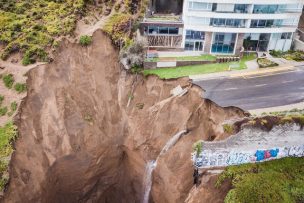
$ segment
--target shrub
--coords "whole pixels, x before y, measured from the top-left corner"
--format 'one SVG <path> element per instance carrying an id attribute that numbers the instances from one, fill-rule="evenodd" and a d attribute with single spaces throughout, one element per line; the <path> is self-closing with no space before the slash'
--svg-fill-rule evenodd
<path id="1" fill-rule="evenodd" d="M 145 59 L 145 52 L 144 50 L 147 43 L 145 40 L 138 40 L 134 42 L 129 42 L 129 40 L 125 41 L 129 43 L 129 45 L 124 47 L 120 52 L 120 53 L 119 57 L 121 62 L 125 67 L 126 69 L 130 69 L 131 67 L 131 70 L 133 73 L 137 73 L 141 71 L 143 66 L 143 63 Z"/>
<path id="2" fill-rule="evenodd" d="M 28 56 L 30 55 L 24 55 L 22 59 L 22 64 L 25 66 L 35 63 L 35 61 Z"/>
<path id="3" fill-rule="evenodd" d="M 17 83 L 14 85 L 14 89 L 19 93 L 25 92 L 27 88 L 25 83 Z"/>
<path id="4" fill-rule="evenodd" d="M 4 96 L 2 95 L 0 95 L 0 105 L 1 107 L 3 100 L 4 102 Z"/>
<path id="5" fill-rule="evenodd" d="M 0 109 L 0 116 L 2 116 L 6 115 L 6 114 L 8 110 L 8 108 L 7 107 L 3 107 L 1 108 Z"/>
<path id="6" fill-rule="evenodd" d="M 11 106 L 11 111 L 15 112 L 17 109 L 18 105 L 16 101 L 15 101 L 11 103 L 10 108 Z"/>
<path id="7" fill-rule="evenodd" d="M 232 134 L 234 131 L 234 126 L 229 124 L 224 124 L 223 127 L 225 133 Z"/>
<path id="8" fill-rule="evenodd" d="M 114 43 L 114 44 L 119 45 L 122 43 L 124 44 L 125 42 L 129 37 L 130 32 L 132 27 L 132 25 L 130 24 L 132 20 L 132 16 L 128 14 L 114 14 L 114 15 L 110 17 L 110 18 L 106 23 L 103 28 L 103 29 L 111 38 Z"/>
<path id="9" fill-rule="evenodd" d="M 79 43 L 83 46 L 87 46 L 91 44 L 92 42 L 92 37 L 87 35 L 84 35 L 80 37 Z"/>
<path id="10" fill-rule="evenodd" d="M 17 101 L 16 103 L 15 101 L 11 103 L 10 108 L 10 112 L 7 113 L 7 114 L 9 117 L 12 116 L 17 109 L 18 106 Z"/>
<path id="11" fill-rule="evenodd" d="M 274 57 L 282 57 L 283 53 L 282 51 L 278 50 L 279 51 L 275 50 L 270 50 L 269 53 Z"/>
<path id="12" fill-rule="evenodd" d="M 6 74 L 8 75 L 4 75 L 2 79 L 4 83 L 7 88 L 11 89 L 14 83 L 14 78 L 12 74 Z"/>
<path id="13" fill-rule="evenodd" d="M 22 64 L 26 66 L 34 63 L 38 60 L 43 61 L 48 61 L 48 56 L 46 52 L 42 49 L 38 47 L 33 47 L 29 49 L 25 52 L 25 53 L 22 60 Z"/>
<path id="14" fill-rule="evenodd" d="M 202 150 L 202 141 L 197 141 L 197 142 L 193 144 L 193 151 L 197 153 L 196 154 L 197 157 L 201 154 Z"/>
<path id="15" fill-rule="evenodd" d="M 263 58 L 259 58 L 257 61 L 259 65 L 260 68 L 274 67 L 279 65 L 278 64 L 269 60 L 270 59 Z"/>

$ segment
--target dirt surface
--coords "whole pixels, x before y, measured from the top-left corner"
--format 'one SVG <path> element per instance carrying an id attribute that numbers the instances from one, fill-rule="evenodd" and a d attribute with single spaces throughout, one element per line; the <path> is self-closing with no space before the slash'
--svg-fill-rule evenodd
<path id="1" fill-rule="evenodd" d="M 192 144 L 199 139 L 209 140 L 218 139 L 223 135 L 222 123 L 226 120 L 239 118 L 243 116 L 243 112 L 235 108 L 224 109 L 208 101 L 201 100 L 201 90 L 196 87 L 191 87 L 186 95 L 179 97 L 171 97 L 170 90 L 179 85 L 186 87 L 190 85 L 187 78 L 169 81 L 162 81 L 155 77 L 144 78 L 140 76 L 136 79 L 134 92 L 129 92 L 136 77 L 121 71 L 118 61 L 118 54 L 107 37 L 99 31 L 93 35 L 93 44 L 88 47 L 84 47 L 64 41 L 61 45 L 51 64 L 39 66 L 29 72 L 28 85 L 28 95 L 22 103 L 20 112 L 18 116 L 19 138 L 15 145 L 16 149 L 11 161 L 9 186 L 5 194 L 5 202 L 141 202 L 143 195 L 143 180 L 146 163 L 155 159 L 171 136 L 183 129 L 188 129 L 189 133 L 181 138 L 176 145 L 160 158 L 157 166 L 153 174 L 153 183 L 150 202 L 184 202 L 192 187 L 192 166 L 191 159 Z M 128 98 L 132 98 L 128 108 Z"/>
<path id="2" fill-rule="evenodd" d="M 198 187 L 194 186 L 193 187 L 189 193 L 189 195 L 185 201 L 185 203 L 223 203 L 226 196 L 226 195 L 231 188 L 231 183 L 228 181 L 224 182 L 218 189 L 215 185 L 218 178 L 218 175 L 204 175 L 206 176 L 202 177 L 201 183 Z"/>

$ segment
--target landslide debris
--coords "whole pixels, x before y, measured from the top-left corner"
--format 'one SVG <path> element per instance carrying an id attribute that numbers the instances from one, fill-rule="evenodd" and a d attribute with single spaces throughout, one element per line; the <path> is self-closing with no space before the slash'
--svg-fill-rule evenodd
<path id="1" fill-rule="evenodd" d="M 224 133 L 221 124 L 225 120 L 243 117 L 243 112 L 235 108 L 224 109 L 211 102 L 202 100 L 200 96 L 202 92 L 198 87 L 191 87 L 186 78 L 172 81 L 163 81 L 155 77 L 145 78 L 141 76 L 136 77 L 121 70 L 118 60 L 118 52 L 112 45 L 111 40 L 98 30 L 93 37 L 93 42 L 90 46 L 85 47 L 65 41 L 61 44 L 53 62 L 33 69 L 28 74 L 28 95 L 22 103 L 17 119 L 19 137 L 15 144 L 16 150 L 13 155 L 10 166 L 10 180 L 3 202 L 141 202 L 143 195 L 143 180 L 146 164 L 151 160 L 155 160 L 162 149 L 173 135 L 182 130 L 186 129 L 190 132 L 183 137 L 158 160 L 158 164 L 153 173 L 153 181 L 150 202 L 184 202 L 192 186 L 192 166 L 190 155 L 193 143 L 199 139 L 210 140 L 220 137 Z M 170 91 L 178 85 L 189 88 L 188 93 L 180 97 L 172 97 Z"/>

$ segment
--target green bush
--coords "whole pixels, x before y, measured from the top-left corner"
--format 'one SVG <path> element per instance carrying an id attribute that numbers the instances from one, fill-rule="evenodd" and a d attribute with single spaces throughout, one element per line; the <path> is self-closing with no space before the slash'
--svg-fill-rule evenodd
<path id="1" fill-rule="evenodd" d="M 87 46 L 91 44 L 92 42 L 92 37 L 87 35 L 84 35 L 80 37 L 79 43 L 83 46 Z"/>
<path id="2" fill-rule="evenodd" d="M 10 89 L 11 89 L 14 83 L 14 78 L 12 74 L 6 74 L 8 75 L 4 75 L 2 78 L 3 81 L 5 86 Z"/>
<path id="3" fill-rule="evenodd" d="M 12 102 L 10 108 L 11 106 L 11 111 L 15 112 L 16 111 L 18 106 L 17 102 L 13 101 L 15 102 Z"/>
<path id="4" fill-rule="evenodd" d="M 0 95 L 0 106 L 1 106 L 4 100 L 4 96 L 2 95 Z"/>
<path id="5" fill-rule="evenodd" d="M 26 66 L 34 63 L 38 60 L 46 62 L 48 61 L 48 56 L 46 52 L 42 49 L 38 47 L 33 47 L 29 49 L 28 49 L 24 55 L 22 60 L 22 64 Z"/>
<path id="6" fill-rule="evenodd" d="M 7 107 L 3 107 L 1 108 L 0 109 L 0 116 L 5 116 L 8 111 L 8 108 Z"/>
<path id="7" fill-rule="evenodd" d="M 17 83 L 14 85 L 14 89 L 19 93 L 25 92 L 27 89 L 26 84 L 24 83 Z"/>
<path id="8" fill-rule="evenodd" d="M 274 57 L 282 57 L 283 56 L 283 52 L 279 50 L 270 50 L 269 53 Z"/>

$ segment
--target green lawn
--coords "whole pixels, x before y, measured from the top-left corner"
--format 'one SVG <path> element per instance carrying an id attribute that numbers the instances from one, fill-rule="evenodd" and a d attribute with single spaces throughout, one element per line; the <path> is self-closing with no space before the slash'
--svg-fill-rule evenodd
<path id="1" fill-rule="evenodd" d="M 144 70 L 144 75 L 156 75 L 163 79 L 166 79 L 183 77 L 191 75 L 204 74 L 208 73 L 221 72 L 229 70 L 229 65 L 234 64 L 239 64 L 239 67 L 234 69 L 238 70 L 245 69 L 246 67 L 245 62 L 248 61 L 252 60 L 256 58 L 255 54 L 251 54 L 247 56 L 245 56 L 239 61 L 241 62 L 218 63 L 201 65 L 187 66 L 172 68 L 162 68 L 150 70 Z"/>
<path id="2" fill-rule="evenodd" d="M 225 199 L 224 203 L 244 203 L 242 202 L 251 203 L 297 203 L 304 202 L 304 157 L 300 158 L 286 158 L 255 164 L 246 164 L 238 166 L 233 166 L 227 167 L 223 173 L 220 176 L 216 185 L 219 187 L 223 181 L 228 179 L 232 181 L 233 188 L 229 191 Z"/>
<path id="3" fill-rule="evenodd" d="M 202 54 L 204 55 L 196 56 L 191 56 L 175 57 L 166 57 L 156 58 L 148 59 L 145 61 L 152 62 L 156 62 L 161 61 L 161 59 L 165 60 L 167 59 L 171 59 L 171 60 L 173 59 L 177 61 L 214 61 L 216 60 L 216 56 L 208 54 Z"/>

